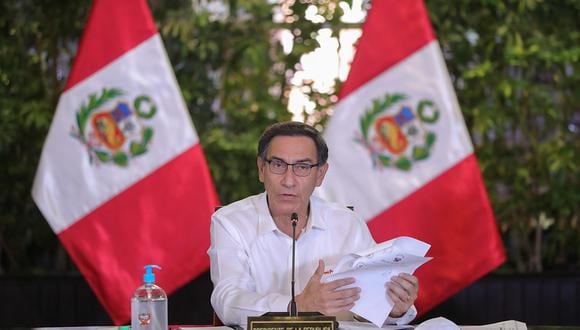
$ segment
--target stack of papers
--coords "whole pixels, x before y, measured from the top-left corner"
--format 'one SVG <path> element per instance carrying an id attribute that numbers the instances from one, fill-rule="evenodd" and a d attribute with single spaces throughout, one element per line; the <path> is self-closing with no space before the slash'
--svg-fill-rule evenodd
<path id="1" fill-rule="evenodd" d="M 522 322 L 514 320 L 507 320 L 509 321 L 504 321 L 491 324 L 482 325 L 476 326 L 460 326 L 460 330 L 527 330 L 527 325 Z"/>
<path id="2" fill-rule="evenodd" d="M 363 317 L 379 327 L 383 325 L 394 305 L 386 293 L 385 285 L 392 277 L 402 273 L 414 274 L 415 270 L 433 258 L 424 256 L 431 246 L 426 243 L 410 237 L 403 236 L 381 243 L 370 249 L 347 255 L 341 259 L 331 275 L 324 276 L 323 280 L 328 282 L 338 279 L 352 277 L 357 281 L 349 287 L 361 287 L 360 299 L 355 304 L 351 311 Z"/>

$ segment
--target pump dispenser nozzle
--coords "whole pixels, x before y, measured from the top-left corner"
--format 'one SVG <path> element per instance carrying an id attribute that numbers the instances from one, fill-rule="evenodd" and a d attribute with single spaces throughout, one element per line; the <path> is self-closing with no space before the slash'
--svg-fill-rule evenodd
<path id="1" fill-rule="evenodd" d="M 161 267 L 157 265 L 147 265 L 143 267 L 146 271 L 143 277 L 144 283 L 155 283 L 155 275 L 152 270 L 154 268 L 161 269 Z"/>

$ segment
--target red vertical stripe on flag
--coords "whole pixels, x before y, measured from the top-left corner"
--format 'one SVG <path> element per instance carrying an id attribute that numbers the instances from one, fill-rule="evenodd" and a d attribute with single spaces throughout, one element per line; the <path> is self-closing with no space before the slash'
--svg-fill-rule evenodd
<path id="1" fill-rule="evenodd" d="M 372 2 L 372 7 L 363 26 L 363 34 L 356 45 L 356 55 L 352 63 L 348 77 L 340 90 L 340 98 L 344 98 L 350 93 L 424 46 L 435 38 L 423 1 L 419 0 L 381 0 Z"/>
<path id="2" fill-rule="evenodd" d="M 157 33 L 156 28 L 148 7 L 146 1 L 140 1 L 94 0 L 75 60 L 65 88 L 67 90 L 76 84 L 99 70 L 123 54 Z"/>
<path id="3" fill-rule="evenodd" d="M 420 279 L 420 289 L 417 305 L 421 313 L 432 308 L 438 303 L 446 299 L 503 262 L 505 258 L 503 248 L 479 170 L 475 156 L 471 155 L 406 198 L 397 203 L 370 221 L 369 226 L 375 239 L 379 242 L 399 236 L 411 236 L 433 245 L 427 255 L 436 258 L 422 267 L 415 273 Z"/>
<path id="4" fill-rule="evenodd" d="M 99 207 L 59 234 L 59 238 L 113 320 L 117 325 L 126 322 L 130 314 L 130 300 L 133 292 L 141 281 L 144 264 L 157 264 L 163 268 L 156 277 L 158 283 L 169 294 L 208 268 L 209 262 L 206 252 L 209 246 L 209 226 L 211 214 L 218 201 L 201 148 L 198 144 Z"/>

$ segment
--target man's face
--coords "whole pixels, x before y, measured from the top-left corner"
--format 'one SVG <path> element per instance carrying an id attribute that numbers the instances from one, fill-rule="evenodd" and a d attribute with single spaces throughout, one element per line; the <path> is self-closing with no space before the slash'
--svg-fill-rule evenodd
<path id="1" fill-rule="evenodd" d="M 309 175 L 304 177 L 298 176 L 294 173 L 292 166 L 289 166 L 284 174 L 273 174 L 269 167 L 269 164 L 258 157 L 257 163 L 259 172 L 259 179 L 264 185 L 267 192 L 270 211 L 274 219 L 287 216 L 289 218 L 292 212 L 305 215 L 307 211 L 309 203 L 309 199 L 314 189 L 322 183 L 328 164 L 312 168 Z M 313 140 L 308 137 L 302 136 L 278 136 L 273 138 L 267 151 L 266 160 L 278 159 L 290 164 L 298 163 L 317 164 L 318 162 L 316 146 Z"/>

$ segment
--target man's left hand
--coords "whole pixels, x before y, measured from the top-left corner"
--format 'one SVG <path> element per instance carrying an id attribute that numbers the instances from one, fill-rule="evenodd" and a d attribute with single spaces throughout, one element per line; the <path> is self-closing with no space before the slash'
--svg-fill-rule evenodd
<path id="1" fill-rule="evenodd" d="M 393 302 L 394 306 L 389 316 L 397 318 L 405 314 L 410 307 L 414 304 L 418 294 L 419 285 L 418 278 L 407 273 L 400 273 L 399 275 L 392 277 L 390 281 L 386 283 L 387 293 Z"/>

